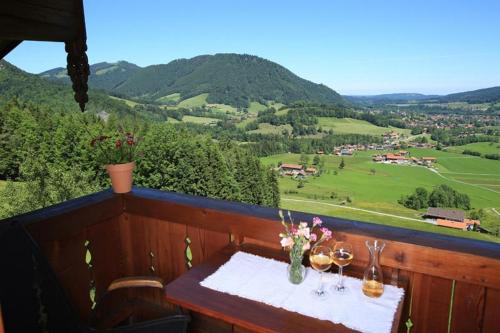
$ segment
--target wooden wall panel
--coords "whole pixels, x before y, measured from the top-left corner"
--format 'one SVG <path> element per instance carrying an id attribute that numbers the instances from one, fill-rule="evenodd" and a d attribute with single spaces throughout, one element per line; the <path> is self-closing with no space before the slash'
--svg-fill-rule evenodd
<path id="1" fill-rule="evenodd" d="M 187 235 L 191 241 L 190 247 L 192 252 L 193 259 L 192 260 L 192 265 L 194 266 L 202 262 L 226 246 L 230 243 L 230 235 L 227 233 L 223 233 L 207 230 L 202 229 L 190 226 L 187 226 Z"/>
<path id="2" fill-rule="evenodd" d="M 455 288 L 455 293 L 453 303 L 453 311 L 451 325 L 451 332 L 469 332 L 467 333 L 481 332 L 484 313 L 485 297 L 486 289 L 482 286 L 461 282 L 457 282 Z M 497 312 L 499 308 L 500 304 L 497 304 Z M 499 311 L 496 315 L 500 315 Z"/>
<path id="3" fill-rule="evenodd" d="M 412 286 L 413 290 L 411 319 L 414 325 L 411 332 L 446 332 L 448 328 L 448 317 L 450 305 L 452 286 L 452 281 L 446 279 L 415 273 L 413 276 Z"/>
<path id="4" fill-rule="evenodd" d="M 80 233 L 67 238 L 63 238 L 59 240 L 47 241 L 39 243 L 42 250 L 49 262 L 75 310 L 82 320 L 86 320 L 91 308 L 91 303 L 89 295 L 91 276 L 90 272 L 85 261 L 86 247 L 85 249 L 86 232 L 84 228 Z"/>
<path id="5" fill-rule="evenodd" d="M 173 269 L 171 267 L 171 259 L 173 255 L 171 250 L 170 241 L 170 224 L 160 221 L 155 221 L 157 226 L 156 228 L 157 236 L 155 241 L 157 250 L 157 262 L 156 262 L 158 271 L 157 272 L 160 277 L 166 282 L 171 281 L 175 278 Z"/>
<path id="6" fill-rule="evenodd" d="M 120 226 L 121 244 L 123 251 L 123 258 L 125 273 L 126 276 L 146 275 L 151 275 L 150 266 L 150 254 L 151 250 L 150 235 L 150 225 L 144 222 L 144 218 L 140 217 L 136 217 L 132 218 L 129 214 L 124 214 L 120 219 Z"/>
<path id="7" fill-rule="evenodd" d="M 500 331 L 500 289 L 494 289 L 488 288 L 486 291 L 485 306 L 484 310 L 483 327 L 482 333 L 494 333 Z"/>
<path id="8" fill-rule="evenodd" d="M 187 245 L 185 241 L 187 234 L 187 228 L 185 225 L 174 223 L 168 223 L 169 230 L 169 234 L 164 236 L 168 238 L 169 242 L 170 250 L 170 258 L 165 259 L 170 261 L 170 271 L 171 275 L 175 278 L 179 276 L 187 270 L 185 251 Z M 164 221 L 159 223 L 165 223 Z"/>
<path id="9" fill-rule="evenodd" d="M 116 279 L 124 276 L 125 272 L 121 244 L 119 224 L 119 217 L 114 218 L 97 224 L 92 225 L 87 228 L 87 239 L 90 243 L 89 247 L 92 254 L 92 270 L 95 282 L 96 292 L 96 300 L 103 295 L 110 283 Z"/>

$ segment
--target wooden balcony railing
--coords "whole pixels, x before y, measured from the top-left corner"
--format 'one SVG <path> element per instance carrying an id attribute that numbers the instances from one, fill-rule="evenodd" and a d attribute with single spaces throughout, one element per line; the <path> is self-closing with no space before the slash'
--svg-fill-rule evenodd
<path id="1" fill-rule="evenodd" d="M 197 197 L 168 192 L 135 188 L 131 194 L 115 195 L 107 191 L 74 200 L 0 223 L 22 223 L 42 249 L 81 319 L 86 320 L 95 301 L 115 278 L 132 275 L 152 275 L 161 277 L 168 283 L 231 243 L 247 243 L 279 249 L 278 234 L 282 229 L 276 209 Z M 370 239 L 383 239 L 387 245 L 381 258 L 381 263 L 386 274 L 394 278 L 405 277 L 410 281 L 402 318 L 404 322 L 401 331 L 418 332 L 498 332 L 500 324 L 500 245 L 492 243 L 322 216 L 323 221 L 334 231 L 334 238 L 351 241 L 356 255 L 352 270 L 365 266 L 369 256 L 363 241 Z M 203 325 L 217 325 L 217 331 L 238 331 L 238 327 L 222 323 L 212 323 L 206 318 L 193 318 L 192 331 Z M 292 211 L 296 220 L 310 221 L 313 215 Z"/>

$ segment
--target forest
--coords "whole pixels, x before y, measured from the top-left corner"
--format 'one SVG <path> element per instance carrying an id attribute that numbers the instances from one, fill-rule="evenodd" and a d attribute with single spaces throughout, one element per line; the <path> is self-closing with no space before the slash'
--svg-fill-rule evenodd
<path id="1" fill-rule="evenodd" d="M 106 122 L 94 115 L 77 111 L 68 111 L 25 102 L 14 98 L 0 107 L 0 179 L 4 182 L 0 188 L 0 217 L 4 218 L 44 207 L 76 197 L 101 190 L 109 186 L 108 178 L 103 167 L 96 158 L 97 151 L 91 146 L 92 139 L 98 136 L 113 133 L 119 126 L 131 130 L 142 137 L 143 143 L 139 148 L 140 155 L 137 161 L 135 185 L 190 194 L 276 207 L 280 199 L 276 173 L 264 167 L 254 153 L 227 140 L 214 141 L 210 136 L 199 134 L 187 128 L 175 128 L 172 124 L 146 121 L 129 116 L 125 117 L 110 115 Z"/>

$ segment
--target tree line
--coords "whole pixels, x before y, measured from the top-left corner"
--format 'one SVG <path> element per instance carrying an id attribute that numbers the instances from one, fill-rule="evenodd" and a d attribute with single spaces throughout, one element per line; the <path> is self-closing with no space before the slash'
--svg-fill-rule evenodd
<path id="1" fill-rule="evenodd" d="M 96 159 L 97 152 L 90 144 L 91 140 L 99 135 L 112 134 L 119 125 L 125 128 L 134 128 L 144 140 L 139 149 L 141 154 L 137 161 L 135 184 L 139 186 L 223 199 L 277 207 L 280 199 L 277 178 L 273 171 L 265 168 L 253 151 L 235 144 L 228 140 L 215 141 L 208 135 L 202 135 L 185 127 L 178 128 L 166 123 L 151 122 L 131 117 L 119 117 L 111 113 L 106 122 L 92 114 L 60 110 L 14 99 L 0 107 L 0 180 L 7 181 L 5 186 L 0 190 L 0 217 L 7 217 L 40 208 L 86 194 L 101 190 L 109 186 L 109 180 L 102 165 Z"/>

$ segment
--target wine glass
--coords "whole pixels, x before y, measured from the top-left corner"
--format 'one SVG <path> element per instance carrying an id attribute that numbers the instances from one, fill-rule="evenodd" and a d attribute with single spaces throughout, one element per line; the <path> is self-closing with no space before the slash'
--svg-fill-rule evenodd
<path id="1" fill-rule="evenodd" d="M 323 272 L 330 269 L 332 262 L 332 251 L 330 247 L 322 245 L 315 245 L 310 251 L 309 257 L 310 263 L 313 269 L 319 272 L 320 276 L 319 284 L 317 289 L 313 290 L 312 293 L 315 297 L 322 298 L 326 298 L 328 294 L 324 287 L 323 278 Z"/>
<path id="2" fill-rule="evenodd" d="M 353 258 L 353 251 L 352 247 L 349 243 L 345 242 L 337 242 L 334 246 L 332 254 L 332 260 L 339 268 L 339 276 L 337 284 L 332 287 L 333 291 L 337 293 L 345 293 L 347 290 L 343 283 L 343 267 L 348 265 L 352 262 Z"/>

